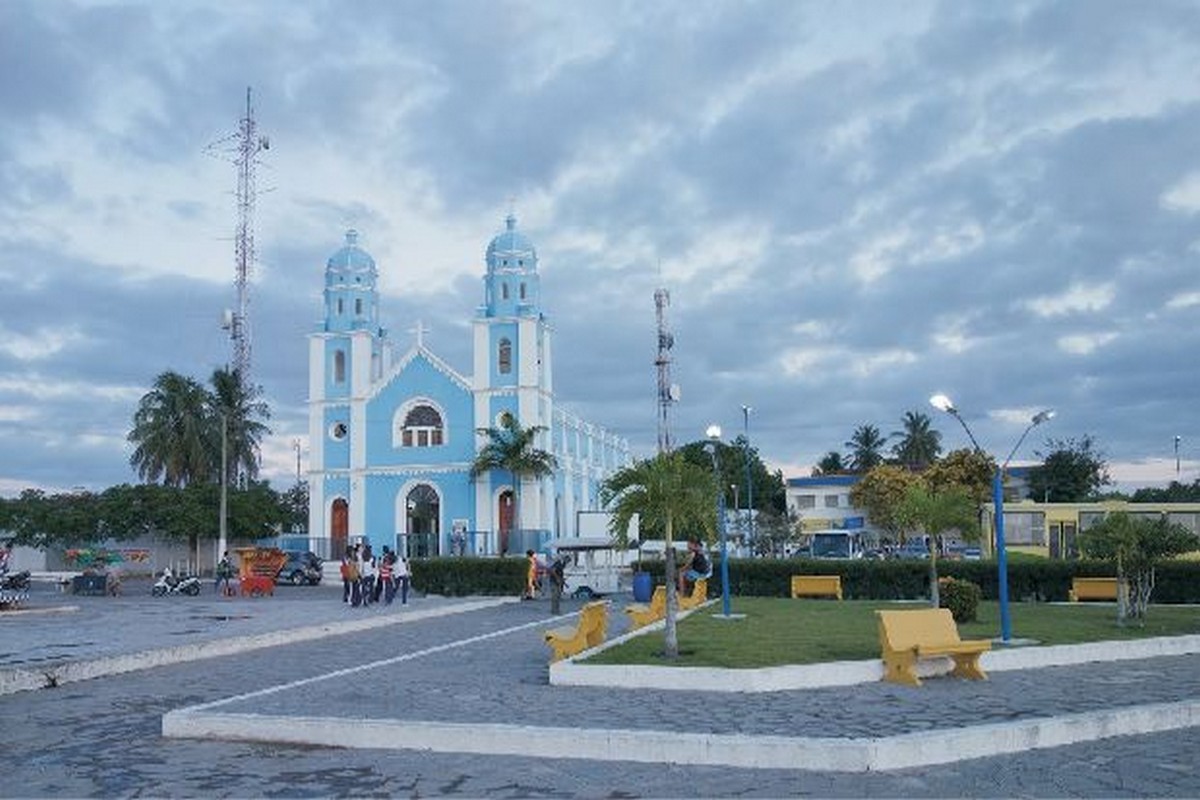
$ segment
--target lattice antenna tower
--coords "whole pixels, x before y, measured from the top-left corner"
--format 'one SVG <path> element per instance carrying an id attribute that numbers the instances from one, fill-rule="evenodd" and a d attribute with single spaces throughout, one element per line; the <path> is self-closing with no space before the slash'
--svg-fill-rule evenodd
<path id="1" fill-rule="evenodd" d="M 658 453 L 669 453 L 673 448 L 670 420 L 670 410 L 672 405 L 679 400 L 680 392 L 679 386 L 671 382 L 671 354 L 674 344 L 674 337 L 670 330 L 667 315 L 671 297 L 667 289 L 659 288 L 654 293 L 656 311 L 658 348 L 655 363 L 657 368 L 658 384 Z"/>
<path id="2" fill-rule="evenodd" d="M 237 222 L 235 233 L 235 274 L 236 308 L 224 311 L 223 327 L 229 331 L 233 346 L 233 363 L 244 385 L 249 385 L 251 366 L 251 336 L 249 283 L 256 260 L 254 229 L 254 218 L 257 189 L 256 168 L 260 162 L 259 153 L 270 149 L 269 137 L 259 134 L 253 106 L 251 88 L 247 86 L 245 115 L 239 122 L 238 131 L 208 145 L 207 152 L 234 164 L 237 169 L 237 186 L 236 190 Z"/>

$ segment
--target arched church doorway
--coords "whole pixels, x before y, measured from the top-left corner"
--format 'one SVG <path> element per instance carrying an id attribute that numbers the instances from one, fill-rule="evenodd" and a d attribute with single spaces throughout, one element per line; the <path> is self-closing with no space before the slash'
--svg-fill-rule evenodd
<path id="1" fill-rule="evenodd" d="M 340 559 L 345 552 L 348 540 L 348 502 L 342 498 L 337 498 L 332 503 L 330 515 L 330 543 L 331 547 L 330 558 Z"/>
<path id="2" fill-rule="evenodd" d="M 424 558 L 438 555 L 440 534 L 440 502 L 436 491 L 426 483 L 413 488 L 406 496 L 406 537 L 405 550 L 407 558 Z"/>
<path id="3" fill-rule="evenodd" d="M 499 522 L 498 529 L 498 547 L 501 555 L 507 554 L 514 521 L 514 495 L 512 490 L 503 490 L 498 497 L 498 511 L 497 518 Z"/>

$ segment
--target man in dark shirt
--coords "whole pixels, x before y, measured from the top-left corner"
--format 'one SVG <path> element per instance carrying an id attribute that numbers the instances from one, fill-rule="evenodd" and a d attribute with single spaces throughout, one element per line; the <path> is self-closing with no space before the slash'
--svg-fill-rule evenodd
<path id="1" fill-rule="evenodd" d="M 689 585 L 694 585 L 695 581 L 711 577 L 712 568 L 707 556 L 699 540 L 695 537 L 690 537 L 688 543 L 688 558 L 678 575 L 678 590 L 681 595 L 690 591 Z"/>

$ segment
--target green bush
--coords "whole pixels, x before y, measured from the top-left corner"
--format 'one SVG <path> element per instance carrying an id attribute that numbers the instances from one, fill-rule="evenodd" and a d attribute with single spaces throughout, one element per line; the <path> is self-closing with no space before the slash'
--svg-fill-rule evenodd
<path id="1" fill-rule="evenodd" d="M 483 558 L 451 557 L 443 558 L 413 559 L 410 563 L 413 589 L 421 593 L 448 596 L 484 595 L 496 596 L 511 595 L 520 595 L 524 590 L 528 566 L 524 558 Z"/>
<path id="2" fill-rule="evenodd" d="M 976 620 L 978 607 L 982 596 L 981 588 L 972 582 L 951 578 L 941 580 L 939 589 L 940 607 L 950 609 L 954 620 L 958 623 L 972 622 Z"/>
<path id="3" fill-rule="evenodd" d="M 729 566 L 731 596 L 789 597 L 791 575 L 841 574 L 846 599 L 877 600 L 928 598 L 928 562 L 921 560 L 888 560 L 732 559 Z M 477 595 L 519 595 L 523 591 L 527 566 L 524 558 L 471 558 L 416 559 L 412 562 L 414 590 L 450 596 Z M 1116 575 L 1114 564 L 1099 561 L 1042 560 L 1008 562 L 1009 595 L 1013 602 L 1066 602 L 1073 577 Z M 1162 563 L 1156 570 L 1156 586 L 1151 602 L 1163 604 L 1200 603 L 1200 561 L 1176 560 Z M 983 599 L 994 600 L 999 596 L 996 561 L 954 561 L 942 559 L 938 563 L 939 576 L 970 582 L 980 590 Z M 642 560 L 641 569 L 652 574 L 655 585 L 663 583 L 665 566 L 661 560 Z M 710 598 L 721 595 L 720 556 L 714 559 L 714 573 L 707 586 Z"/>

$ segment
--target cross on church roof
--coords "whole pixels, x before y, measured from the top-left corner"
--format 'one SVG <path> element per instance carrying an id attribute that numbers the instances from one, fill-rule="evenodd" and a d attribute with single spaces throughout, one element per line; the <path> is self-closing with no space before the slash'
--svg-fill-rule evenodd
<path id="1" fill-rule="evenodd" d="M 430 328 L 424 325 L 422 321 L 418 320 L 415 326 L 407 331 L 415 334 L 416 342 L 416 346 L 419 348 L 423 347 L 423 342 L 424 334 L 430 332 Z"/>

